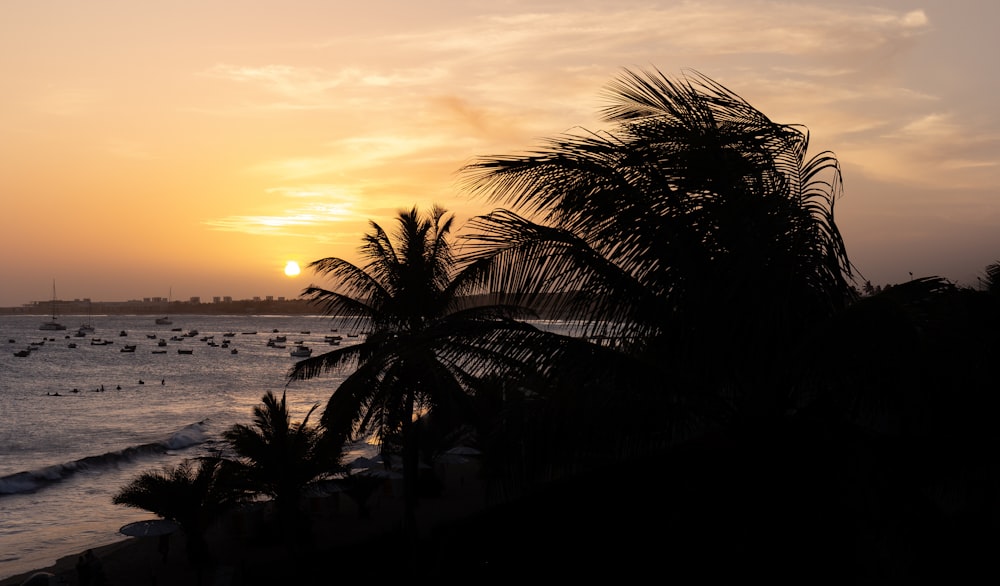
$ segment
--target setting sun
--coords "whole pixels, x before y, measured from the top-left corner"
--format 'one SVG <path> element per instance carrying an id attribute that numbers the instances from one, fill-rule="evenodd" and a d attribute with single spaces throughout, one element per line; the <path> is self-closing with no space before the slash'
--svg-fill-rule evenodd
<path id="1" fill-rule="evenodd" d="M 297 276 L 300 272 L 300 267 L 296 261 L 287 261 L 284 269 L 284 273 L 289 277 L 293 277 Z"/>

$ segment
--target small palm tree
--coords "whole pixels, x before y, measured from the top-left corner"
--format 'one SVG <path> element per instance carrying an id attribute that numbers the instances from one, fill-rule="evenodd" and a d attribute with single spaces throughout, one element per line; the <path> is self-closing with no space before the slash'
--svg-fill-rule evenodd
<path id="1" fill-rule="evenodd" d="M 179 525 L 187 540 L 187 552 L 193 564 L 200 569 L 208 559 L 208 549 L 205 537 L 206 530 L 225 513 L 248 500 L 248 494 L 238 488 L 233 469 L 228 461 L 216 456 L 185 460 L 175 467 L 167 467 L 160 471 L 147 471 L 138 476 L 113 496 L 113 503 L 149 511 L 165 519 L 174 521 Z"/>
<path id="2" fill-rule="evenodd" d="M 305 536 L 301 503 L 304 493 L 311 487 L 335 474 L 340 466 L 340 448 L 327 442 L 318 427 L 309 425 L 309 418 L 319 405 L 314 405 L 301 422 L 293 423 L 287 405 L 285 394 L 279 399 L 269 390 L 262 398 L 262 404 L 255 407 L 253 427 L 238 423 L 222 434 L 237 457 L 236 463 L 246 488 L 258 494 L 272 498 L 278 520 L 286 538 L 292 535 Z"/>

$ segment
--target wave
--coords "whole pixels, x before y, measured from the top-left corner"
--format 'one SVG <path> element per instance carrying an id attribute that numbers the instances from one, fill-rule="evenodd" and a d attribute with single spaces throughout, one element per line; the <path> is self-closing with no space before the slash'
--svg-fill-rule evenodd
<path id="1" fill-rule="evenodd" d="M 61 482 L 80 472 L 114 467 L 124 462 L 128 462 L 146 456 L 163 454 L 169 451 L 188 448 L 205 442 L 207 437 L 205 430 L 206 421 L 201 421 L 184 427 L 164 440 L 129 447 L 116 451 L 90 456 L 64 463 L 28 471 L 24 471 L 0 477 L 0 497 L 8 495 L 35 492 L 49 485 Z"/>

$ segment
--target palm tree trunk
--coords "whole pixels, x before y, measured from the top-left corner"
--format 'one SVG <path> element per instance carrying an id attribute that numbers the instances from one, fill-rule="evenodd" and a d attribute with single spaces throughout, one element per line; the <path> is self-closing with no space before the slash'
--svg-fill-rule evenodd
<path id="1" fill-rule="evenodd" d="M 403 422 L 403 492 L 404 502 L 403 535 L 408 552 L 408 562 L 411 575 L 415 575 L 417 559 L 418 531 L 416 519 L 417 493 L 419 466 L 418 426 L 413 422 L 414 400 L 414 393 L 408 391 L 406 401 L 406 411 Z"/>

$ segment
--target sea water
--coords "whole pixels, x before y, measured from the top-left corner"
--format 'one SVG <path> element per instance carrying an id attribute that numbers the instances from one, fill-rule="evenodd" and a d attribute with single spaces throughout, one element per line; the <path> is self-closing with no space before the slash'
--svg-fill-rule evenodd
<path id="1" fill-rule="evenodd" d="M 314 404 L 320 404 L 311 421 L 318 419 L 328 399 L 347 373 L 331 373 L 312 380 L 289 382 L 286 374 L 297 359 L 288 354 L 298 341 L 313 348 L 313 356 L 336 348 L 325 338 L 340 335 L 339 346 L 359 343 L 364 334 L 344 329 L 344 325 L 324 316 L 172 316 L 173 325 L 156 325 L 154 316 L 60 316 L 67 331 L 42 331 L 38 329 L 47 316 L 0 316 L 0 579 L 53 564 L 59 558 L 127 538 L 117 530 L 129 522 L 156 517 L 148 512 L 112 504 L 112 496 L 138 474 L 212 452 L 220 443 L 221 434 L 235 423 L 252 424 L 252 412 L 266 392 L 286 393 L 293 420 L 300 420 Z M 89 320 L 97 330 L 77 337 L 77 327 Z M 269 340 L 285 335 L 286 343 L 267 344 Z M 20 358 L 14 353 L 30 348 L 28 355 Z M 121 351 L 127 344 L 136 346 L 133 352 Z"/>

